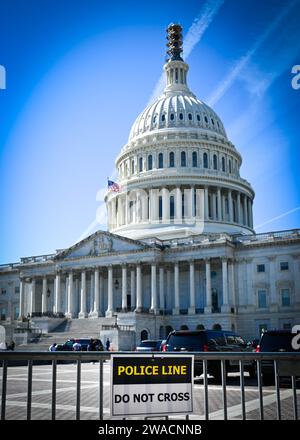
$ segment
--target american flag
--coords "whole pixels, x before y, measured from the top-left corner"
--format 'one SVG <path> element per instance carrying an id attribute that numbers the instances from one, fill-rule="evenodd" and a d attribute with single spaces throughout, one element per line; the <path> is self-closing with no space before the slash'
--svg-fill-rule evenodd
<path id="1" fill-rule="evenodd" d="M 108 191 L 119 192 L 121 191 L 121 189 L 119 185 L 115 182 L 111 180 L 108 180 Z"/>

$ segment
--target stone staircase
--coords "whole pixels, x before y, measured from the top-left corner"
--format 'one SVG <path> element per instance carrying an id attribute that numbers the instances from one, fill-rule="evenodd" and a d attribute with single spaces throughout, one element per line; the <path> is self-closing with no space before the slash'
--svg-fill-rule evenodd
<path id="1" fill-rule="evenodd" d="M 47 351 L 50 345 L 54 343 L 60 344 L 71 338 L 77 339 L 78 338 L 100 338 L 100 332 L 103 325 L 114 325 L 116 319 L 112 318 L 96 318 L 92 319 L 67 319 L 52 331 L 46 334 L 42 334 L 42 336 L 33 342 L 27 344 L 23 344 L 16 347 L 17 351 L 29 350 L 30 351 Z"/>

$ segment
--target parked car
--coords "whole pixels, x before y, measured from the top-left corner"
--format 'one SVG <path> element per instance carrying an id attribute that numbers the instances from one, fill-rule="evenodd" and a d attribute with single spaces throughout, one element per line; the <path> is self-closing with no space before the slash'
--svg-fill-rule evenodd
<path id="1" fill-rule="evenodd" d="M 163 351 L 186 351 L 191 352 L 196 351 L 205 352 L 214 351 L 225 352 L 230 351 L 235 352 L 250 351 L 246 343 L 241 336 L 229 331 L 215 330 L 195 330 L 197 331 L 184 330 L 174 331 L 169 334 L 165 345 Z M 221 377 L 221 362 L 217 360 L 215 361 L 208 361 L 208 373 L 213 376 L 219 381 Z M 226 361 L 226 372 L 232 372 L 239 371 L 239 362 L 238 361 Z M 203 364 L 202 360 L 195 360 L 194 365 L 194 375 L 199 377 L 203 372 Z M 252 362 L 244 362 L 244 370 L 249 372 L 250 376 L 252 376 L 256 373 Z"/>
<path id="2" fill-rule="evenodd" d="M 147 352 L 160 351 L 162 340 L 144 340 L 140 342 L 140 344 L 136 347 L 136 351 L 141 352 Z"/>
<path id="3" fill-rule="evenodd" d="M 80 343 L 81 347 L 81 351 L 87 351 L 88 346 L 90 342 L 91 338 L 79 338 L 75 339 L 70 339 L 65 342 L 66 343 L 60 344 L 58 345 L 56 351 L 72 351 L 73 349 L 73 345 L 75 341 Z M 95 342 L 95 345 L 96 351 L 103 351 L 104 349 L 103 345 L 100 339 L 97 339 L 93 338 Z"/>
<path id="4" fill-rule="evenodd" d="M 295 350 L 292 346 L 291 342 L 295 334 L 288 330 L 270 330 L 262 332 L 261 338 L 259 344 L 256 349 L 256 352 L 272 352 L 276 353 L 281 352 L 300 352 L 300 349 Z M 264 385 L 273 385 L 275 382 L 275 375 L 274 362 L 272 361 L 263 360 L 261 363 L 262 378 Z"/>

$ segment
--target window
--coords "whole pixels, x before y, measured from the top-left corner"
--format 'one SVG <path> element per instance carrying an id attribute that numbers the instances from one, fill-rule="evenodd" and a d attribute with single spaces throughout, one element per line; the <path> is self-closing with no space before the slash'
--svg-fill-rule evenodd
<path id="1" fill-rule="evenodd" d="M 229 173 L 232 173 L 232 164 L 230 159 L 229 162 Z"/>
<path id="2" fill-rule="evenodd" d="M 165 114 L 163 114 L 161 118 L 162 122 L 166 121 L 165 120 Z"/>
<path id="3" fill-rule="evenodd" d="M 15 294 L 19 294 L 20 292 L 20 288 L 21 287 L 17 286 L 15 288 Z"/>
<path id="4" fill-rule="evenodd" d="M 287 288 L 283 289 L 281 289 L 281 305 L 284 307 L 289 307 L 290 305 L 290 290 Z"/>
<path id="5" fill-rule="evenodd" d="M 155 114 L 153 118 L 153 124 L 157 123 L 156 122 L 157 115 Z"/>
<path id="6" fill-rule="evenodd" d="M 139 158 L 139 172 L 142 172 L 143 170 L 143 158 L 141 158 L 143 157 Z"/>
<path id="7" fill-rule="evenodd" d="M 222 171 L 225 172 L 225 159 L 226 158 L 222 157 Z"/>
<path id="8" fill-rule="evenodd" d="M 200 121 L 200 116 L 201 115 L 197 114 L 197 121 Z"/>
<path id="9" fill-rule="evenodd" d="M 183 114 L 181 112 L 179 115 L 179 119 L 182 120 L 183 120 Z"/>
<path id="10" fill-rule="evenodd" d="M 197 159 L 197 152 L 194 151 L 192 154 L 192 159 L 193 167 L 197 167 L 198 166 Z"/>
<path id="11" fill-rule="evenodd" d="M 170 196 L 170 219 L 174 219 L 175 213 L 175 209 L 174 196 Z"/>
<path id="12" fill-rule="evenodd" d="M 132 160 L 131 165 L 131 174 L 134 174 L 135 170 L 135 167 L 134 160 Z"/>
<path id="13" fill-rule="evenodd" d="M 267 306 L 267 301 L 266 290 L 258 290 L 258 307 L 261 308 L 266 308 Z"/>
<path id="14" fill-rule="evenodd" d="M 175 166 L 174 153 L 175 152 L 170 152 L 169 157 L 169 167 L 173 167 Z"/>
<path id="15" fill-rule="evenodd" d="M 182 167 L 186 167 L 186 154 L 183 150 L 181 153 L 181 165 Z"/>
<path id="16" fill-rule="evenodd" d="M 192 120 L 192 114 L 190 112 L 188 115 L 188 119 L 191 120 Z"/>
<path id="17" fill-rule="evenodd" d="M 152 155 L 149 155 L 148 158 L 148 170 L 152 170 L 153 162 Z"/>
<path id="18" fill-rule="evenodd" d="M 281 271 L 288 270 L 289 270 L 289 266 L 288 262 L 280 262 L 280 269 Z"/>
<path id="19" fill-rule="evenodd" d="M 260 273 L 265 272 L 265 265 L 263 264 L 258 264 L 257 267 L 257 272 Z"/>
<path id="20" fill-rule="evenodd" d="M 206 123 L 208 123 L 208 119 L 206 115 L 204 118 Z"/>
<path id="21" fill-rule="evenodd" d="M 2 320 L 6 320 L 6 314 L 7 312 L 5 307 L 4 307 L 0 309 L 0 319 Z"/>
<path id="22" fill-rule="evenodd" d="M 211 119 L 212 124 L 214 125 L 214 121 L 215 120 Z"/>
<path id="23" fill-rule="evenodd" d="M 170 115 L 170 120 L 173 121 L 174 119 L 174 115 L 172 112 Z"/>
<path id="24" fill-rule="evenodd" d="M 216 170 L 217 170 L 218 166 L 217 168 L 217 155 L 213 155 L 213 169 Z"/>
<path id="25" fill-rule="evenodd" d="M 208 168 L 208 157 L 207 153 L 204 153 L 203 156 L 203 166 L 204 168 Z"/>
<path id="26" fill-rule="evenodd" d="M 158 162 L 158 168 L 163 168 L 163 153 L 159 153 L 158 160 L 159 164 Z"/>
<path id="27" fill-rule="evenodd" d="M 163 219 L 162 218 L 162 198 L 163 197 L 159 196 L 159 220 Z"/>
<path id="28" fill-rule="evenodd" d="M 19 305 L 15 305 L 14 308 L 14 320 L 17 320 L 19 316 Z"/>
<path id="29" fill-rule="evenodd" d="M 6 289 L 5 288 L 1 288 L 1 295 L 5 295 L 6 293 Z"/>

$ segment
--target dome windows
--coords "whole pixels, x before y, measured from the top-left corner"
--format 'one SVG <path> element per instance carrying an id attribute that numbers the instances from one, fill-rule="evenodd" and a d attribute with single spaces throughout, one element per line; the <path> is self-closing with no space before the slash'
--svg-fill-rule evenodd
<path id="1" fill-rule="evenodd" d="M 198 156 L 196 151 L 195 150 L 192 154 L 192 163 L 193 167 L 197 167 L 198 165 Z"/>
<path id="2" fill-rule="evenodd" d="M 148 170 L 152 170 L 153 166 L 153 159 L 152 155 L 149 155 L 148 158 Z"/>
<path id="3" fill-rule="evenodd" d="M 217 159 L 217 155 L 215 153 L 213 156 L 213 169 L 216 170 L 218 169 Z"/>
<path id="4" fill-rule="evenodd" d="M 204 117 L 206 124 L 208 124 L 208 120 L 207 116 Z"/>
<path id="5" fill-rule="evenodd" d="M 143 170 L 143 159 L 141 156 L 139 159 L 139 172 L 142 172 Z"/>
<path id="6" fill-rule="evenodd" d="M 188 118 L 191 122 L 192 120 L 192 115 L 190 112 L 188 115 Z"/>
<path id="7" fill-rule="evenodd" d="M 229 173 L 232 173 L 232 163 L 230 159 L 229 160 L 228 164 L 229 166 Z"/>
<path id="8" fill-rule="evenodd" d="M 134 174 L 135 170 L 135 164 L 133 159 L 131 162 L 131 174 Z"/>
<path id="9" fill-rule="evenodd" d="M 205 153 L 203 153 L 203 166 L 204 168 L 208 168 L 208 155 L 205 151 Z"/>
<path id="10" fill-rule="evenodd" d="M 175 117 L 173 112 L 172 114 L 171 112 L 170 116 L 170 120 L 173 121 Z"/>
<path id="11" fill-rule="evenodd" d="M 162 122 L 165 122 L 165 114 L 162 114 L 161 118 Z"/>
<path id="12" fill-rule="evenodd" d="M 183 113 L 180 113 L 179 115 L 179 119 L 182 120 L 183 120 Z"/>
<path id="13" fill-rule="evenodd" d="M 158 158 L 158 168 L 163 168 L 163 153 L 159 153 Z"/>
<path id="14" fill-rule="evenodd" d="M 212 124 L 214 125 L 215 124 L 214 119 L 211 119 Z"/>
<path id="15" fill-rule="evenodd" d="M 182 151 L 181 154 L 181 167 L 186 167 L 186 155 L 185 151 Z"/>
<path id="16" fill-rule="evenodd" d="M 198 122 L 200 122 L 200 115 L 198 113 L 196 117 Z"/>
<path id="17" fill-rule="evenodd" d="M 225 164 L 225 159 L 226 158 L 222 157 L 222 171 L 225 172 L 226 171 Z"/>
<path id="18" fill-rule="evenodd" d="M 174 152 L 170 152 L 169 155 L 169 167 L 171 168 L 175 166 L 175 159 Z"/>

